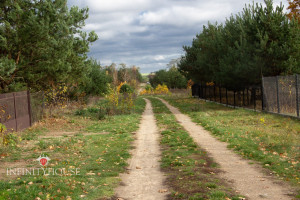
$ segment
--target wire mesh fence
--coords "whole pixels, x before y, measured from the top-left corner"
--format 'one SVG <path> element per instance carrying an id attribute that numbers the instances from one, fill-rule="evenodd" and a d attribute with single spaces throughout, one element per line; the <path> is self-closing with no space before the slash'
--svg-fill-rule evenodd
<path id="1" fill-rule="evenodd" d="M 198 84 L 194 84 L 192 87 L 192 96 L 201 98 L 202 99 L 208 100 L 235 107 L 244 107 L 253 109 L 257 110 L 261 110 L 262 108 L 262 99 L 261 94 L 262 94 L 260 86 L 253 86 L 249 88 L 243 90 L 233 91 L 223 87 L 214 85 Z"/>
<path id="2" fill-rule="evenodd" d="M 285 76 L 267 77 L 263 77 L 262 81 L 263 89 L 264 110 L 271 112 L 300 117 L 299 116 L 299 75 L 293 75 L 291 76 Z"/>
<path id="3" fill-rule="evenodd" d="M 293 75 L 289 76 L 263 77 L 262 80 L 262 85 L 253 86 L 243 90 L 233 91 L 223 87 L 215 85 L 199 84 L 194 84 L 192 87 L 192 96 L 201 98 L 202 99 L 208 100 L 235 107 L 242 107 L 269 112 L 299 117 L 299 113 L 300 89 L 300 80 L 299 75 Z"/>

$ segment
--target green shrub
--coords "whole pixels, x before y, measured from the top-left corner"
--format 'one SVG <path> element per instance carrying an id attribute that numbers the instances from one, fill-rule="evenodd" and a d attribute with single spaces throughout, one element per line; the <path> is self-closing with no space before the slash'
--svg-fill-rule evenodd
<path id="1" fill-rule="evenodd" d="M 107 113 L 107 109 L 103 107 L 100 107 L 98 111 L 98 120 L 102 120 L 105 119 Z"/>
<path id="2" fill-rule="evenodd" d="M 100 109 L 91 107 L 86 110 L 90 113 L 97 113 L 100 111 L 98 110 Z"/>
<path id="3" fill-rule="evenodd" d="M 120 89 L 120 93 L 133 93 L 134 90 L 133 89 L 130 85 L 126 84 L 123 84 Z"/>
<path id="4" fill-rule="evenodd" d="M 82 116 L 84 116 L 86 114 L 86 110 L 82 109 L 77 110 L 75 111 L 75 115 Z"/>
<path id="5" fill-rule="evenodd" d="M 152 91 L 153 89 L 154 88 L 150 85 L 146 85 L 145 88 L 146 91 Z"/>

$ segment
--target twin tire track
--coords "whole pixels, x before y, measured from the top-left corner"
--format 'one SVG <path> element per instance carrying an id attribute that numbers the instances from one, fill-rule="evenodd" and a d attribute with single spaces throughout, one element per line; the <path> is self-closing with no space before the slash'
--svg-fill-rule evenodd
<path id="1" fill-rule="evenodd" d="M 251 165 L 245 160 L 231 151 L 227 149 L 227 143 L 221 142 L 211 136 L 211 134 L 200 126 L 191 121 L 189 117 L 183 114 L 176 108 L 172 106 L 165 101 L 160 99 L 175 116 L 177 120 L 188 132 L 195 142 L 202 148 L 207 151 L 212 158 L 219 164 L 222 171 L 221 177 L 231 184 L 235 190 L 244 195 L 249 199 L 254 200 L 266 199 L 275 200 L 285 200 L 292 199 L 291 195 L 293 195 L 291 188 L 281 182 L 276 183 L 272 177 L 261 172 L 261 167 L 255 165 Z M 129 173 L 121 175 L 123 185 L 117 188 L 116 194 L 120 199 L 133 200 L 161 200 L 166 199 L 167 193 L 162 193 L 166 187 L 163 183 L 165 179 L 163 174 L 160 170 L 160 164 L 159 162 L 161 154 L 159 144 L 159 132 L 155 120 L 150 101 L 146 99 L 146 108 L 143 114 L 140 126 L 136 136 L 137 138 L 134 144 L 136 148 L 132 153 L 132 158 L 129 162 Z"/>
<path id="2" fill-rule="evenodd" d="M 158 200 L 165 199 L 167 194 L 163 191 L 165 191 L 163 181 L 164 183 L 164 176 L 160 169 L 160 164 L 159 162 L 161 155 L 159 144 L 159 132 L 156 123 L 151 104 L 149 100 L 145 99 L 146 103 L 146 107 L 141 119 L 140 127 L 136 134 L 136 139 L 134 142 L 134 146 L 135 148 L 132 153 L 132 157 L 129 161 L 128 174 L 121 175 L 122 184 L 116 191 L 116 195 L 119 199 L 134 200 Z"/>

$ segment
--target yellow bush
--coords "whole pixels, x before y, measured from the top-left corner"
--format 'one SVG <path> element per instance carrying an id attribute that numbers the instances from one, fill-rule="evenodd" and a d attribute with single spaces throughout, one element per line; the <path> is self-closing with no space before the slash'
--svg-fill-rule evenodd
<path id="1" fill-rule="evenodd" d="M 121 82 L 117 87 L 117 89 L 118 93 L 119 93 L 122 86 L 127 83 L 126 80 L 125 82 Z"/>
<path id="2" fill-rule="evenodd" d="M 154 90 L 154 94 L 170 94 L 170 92 L 168 88 L 165 84 L 161 85 L 159 84 Z"/>
<path id="3" fill-rule="evenodd" d="M 111 107 L 118 107 L 119 103 L 119 95 L 120 87 L 114 88 L 113 89 L 110 85 L 109 89 L 108 94 L 106 97 L 108 100 Z"/>
<path id="4" fill-rule="evenodd" d="M 60 86 L 49 89 L 45 92 L 46 105 L 49 106 L 58 106 L 61 108 L 65 108 L 68 102 L 68 94 L 67 96 L 68 91 L 68 87 L 64 85 L 60 85 Z"/>
<path id="5" fill-rule="evenodd" d="M 125 82 L 123 82 L 114 88 L 111 86 L 109 87 L 109 91 L 107 97 L 106 95 L 106 99 L 108 99 L 110 108 L 111 108 L 112 114 L 116 114 L 116 112 L 121 111 L 121 113 L 125 113 L 126 111 L 130 112 L 134 107 L 134 100 L 135 94 L 133 93 L 120 93 L 120 90 L 123 85 L 127 83 Z"/>
<path id="6" fill-rule="evenodd" d="M 208 82 L 207 81 L 206 86 L 214 86 L 214 82 Z"/>
<path id="7" fill-rule="evenodd" d="M 149 94 L 148 91 L 149 90 L 143 89 L 144 90 L 140 91 L 141 92 L 138 94 L 143 95 Z"/>
<path id="8" fill-rule="evenodd" d="M 187 84 L 187 89 L 191 89 L 193 84 L 195 83 L 190 79 Z"/>
<path id="9" fill-rule="evenodd" d="M 161 85 L 159 84 L 154 90 L 149 88 L 147 88 L 141 91 L 140 94 L 140 95 L 144 95 L 159 94 L 170 94 L 170 92 L 168 88 L 165 84 Z"/>

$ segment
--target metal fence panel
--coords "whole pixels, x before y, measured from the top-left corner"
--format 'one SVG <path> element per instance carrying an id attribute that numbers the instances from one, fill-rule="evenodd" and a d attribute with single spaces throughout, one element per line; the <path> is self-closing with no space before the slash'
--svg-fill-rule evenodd
<path id="1" fill-rule="evenodd" d="M 14 94 L 12 93 L 8 93 L 10 94 L 0 94 L 0 101 L 1 109 L 3 109 L 5 113 L 3 114 L 1 120 L 0 118 L 0 122 L 4 124 L 8 129 L 12 129 L 15 130 L 17 129 L 16 116 L 15 109 Z"/>
<path id="2" fill-rule="evenodd" d="M 265 110 L 271 112 L 294 116 L 299 116 L 299 79 L 298 75 L 293 75 L 291 76 L 287 76 L 267 77 L 263 77 L 262 81 L 264 94 L 263 97 Z"/>
<path id="3" fill-rule="evenodd" d="M 264 103 L 264 110 L 271 112 L 277 112 L 278 108 L 277 97 L 277 90 L 276 81 L 276 77 L 263 77 L 262 81 L 263 85 Z"/>
<path id="4" fill-rule="evenodd" d="M 31 126 L 30 104 L 29 97 L 28 98 L 29 93 L 27 92 L 17 92 L 19 93 L 14 93 L 0 94 L 0 104 L 3 109 L 4 109 L 5 113 L 0 120 L 0 123 L 3 123 L 9 131 L 18 131 L 22 130 Z"/>
<path id="5" fill-rule="evenodd" d="M 17 131 L 22 130 L 31 126 L 30 121 L 30 116 L 29 107 L 28 96 L 27 92 L 18 92 L 20 93 L 15 93 L 15 103 L 16 101 L 15 107 L 17 108 L 15 108 L 17 116 Z"/>
<path id="6" fill-rule="evenodd" d="M 278 88 L 279 94 L 280 113 L 287 114 L 296 115 L 296 88 L 295 81 L 296 83 L 295 76 L 281 76 L 279 77 L 278 78 L 278 82 L 279 90 Z"/>
<path id="7" fill-rule="evenodd" d="M 208 85 L 204 83 L 192 85 L 194 86 L 192 88 L 194 96 L 198 96 L 203 99 L 213 101 L 232 106 L 244 107 L 256 110 L 261 110 L 274 113 L 280 113 L 286 115 L 299 117 L 300 113 L 300 75 L 293 75 L 291 76 L 263 77 L 261 86 L 254 86 L 247 88 L 243 90 L 235 91 L 229 90 L 220 86 L 213 85 Z"/>
<path id="8" fill-rule="evenodd" d="M 192 96 L 194 97 L 199 96 L 199 87 L 200 89 L 199 84 L 193 84 L 192 87 Z"/>

